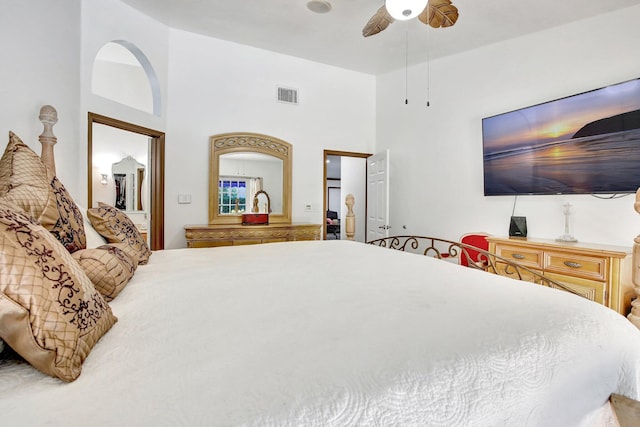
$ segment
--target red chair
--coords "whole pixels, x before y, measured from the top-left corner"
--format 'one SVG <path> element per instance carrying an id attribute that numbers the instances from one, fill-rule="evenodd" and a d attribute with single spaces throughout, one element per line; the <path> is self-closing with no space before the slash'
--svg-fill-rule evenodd
<path id="1" fill-rule="evenodd" d="M 483 257 L 481 253 L 472 249 L 466 249 L 460 252 L 459 261 L 460 265 L 467 266 L 472 263 L 480 267 L 486 267 L 487 260 Z M 460 240 L 461 243 L 472 246 L 485 251 L 488 251 L 489 243 L 486 239 L 488 235 L 487 233 L 477 232 L 479 233 L 469 233 L 462 236 Z"/>

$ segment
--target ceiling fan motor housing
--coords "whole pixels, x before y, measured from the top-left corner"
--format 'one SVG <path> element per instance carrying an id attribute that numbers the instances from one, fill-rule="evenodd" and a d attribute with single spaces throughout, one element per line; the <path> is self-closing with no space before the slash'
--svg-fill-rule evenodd
<path id="1" fill-rule="evenodd" d="M 425 8 L 427 6 L 428 0 L 386 0 L 385 6 L 389 14 L 396 20 L 408 20 L 417 17 Z"/>

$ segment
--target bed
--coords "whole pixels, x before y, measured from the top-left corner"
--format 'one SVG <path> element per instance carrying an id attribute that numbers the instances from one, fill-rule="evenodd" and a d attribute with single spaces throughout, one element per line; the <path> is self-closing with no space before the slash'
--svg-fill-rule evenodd
<path id="1" fill-rule="evenodd" d="M 0 418 L 2 425 L 129 426 L 183 425 L 188 426 L 592 426 L 617 425 L 609 400 L 612 394 L 640 399 L 640 333 L 629 321 L 612 310 L 566 292 L 465 267 L 423 256 L 345 240 L 270 243 L 260 245 L 155 251 L 103 309 L 118 318 L 95 341 L 81 363 L 81 373 L 67 382 L 42 372 L 18 356 L 0 359 Z M 0 337 L 9 343 L 4 310 L 8 297 L 0 293 Z"/>

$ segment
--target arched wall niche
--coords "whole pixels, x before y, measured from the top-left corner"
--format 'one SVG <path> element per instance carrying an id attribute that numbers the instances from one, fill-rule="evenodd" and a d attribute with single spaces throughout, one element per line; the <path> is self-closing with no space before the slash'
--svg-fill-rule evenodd
<path id="1" fill-rule="evenodd" d="M 134 44 L 124 40 L 114 40 L 103 45 L 94 58 L 92 73 L 92 93 L 119 103 L 154 115 L 159 117 L 161 113 L 161 96 L 160 85 L 156 74 L 150 62 L 144 53 Z"/>

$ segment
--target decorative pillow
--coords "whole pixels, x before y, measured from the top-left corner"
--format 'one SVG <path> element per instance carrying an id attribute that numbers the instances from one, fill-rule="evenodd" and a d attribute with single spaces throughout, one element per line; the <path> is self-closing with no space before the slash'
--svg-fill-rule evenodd
<path id="1" fill-rule="evenodd" d="M 108 305 L 78 264 L 51 233 L 14 205 L 0 199 L 0 337 L 14 350 L 35 367 L 43 372 L 66 381 L 72 381 L 80 375 L 83 362 L 102 335 L 108 331 L 117 320 Z"/>
<path id="2" fill-rule="evenodd" d="M 0 196 L 15 204 L 33 217 L 56 237 L 70 253 L 85 248 L 86 244 L 82 214 L 60 181 L 51 174 L 38 156 L 11 131 L 8 145 L 0 161 Z"/>
<path id="3" fill-rule="evenodd" d="M 104 245 L 97 248 L 80 250 L 73 253 L 72 256 L 79 264 L 92 282 L 97 290 L 102 294 L 106 301 L 111 301 L 119 294 L 133 276 L 138 264 L 136 260 L 132 259 L 125 251 L 118 247 L 113 245 Z"/>
<path id="4" fill-rule="evenodd" d="M 103 203 L 99 203 L 99 207 L 88 209 L 87 214 L 89 219 L 95 230 L 112 243 L 124 243 L 129 246 L 126 250 L 128 254 L 137 260 L 139 264 L 146 264 L 151 254 L 147 243 L 129 217 L 118 209 L 109 205 Z"/>

